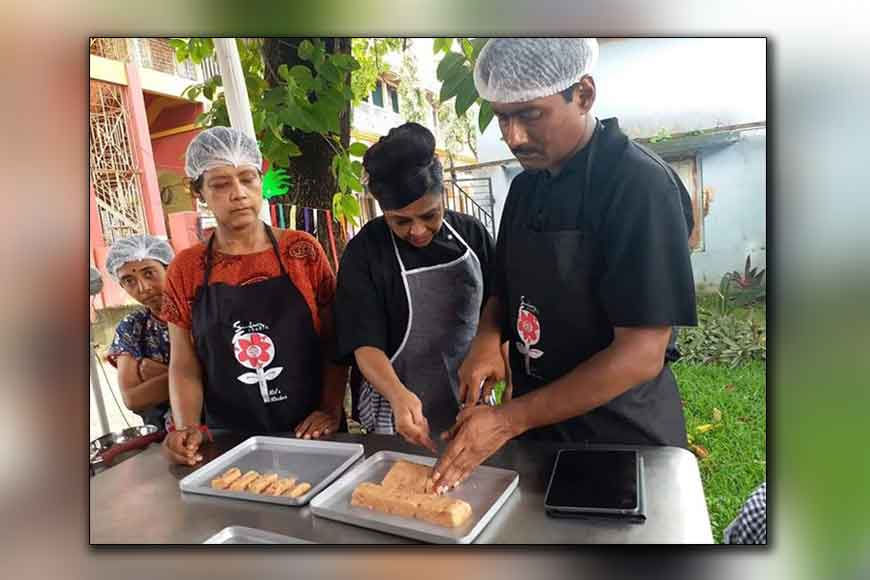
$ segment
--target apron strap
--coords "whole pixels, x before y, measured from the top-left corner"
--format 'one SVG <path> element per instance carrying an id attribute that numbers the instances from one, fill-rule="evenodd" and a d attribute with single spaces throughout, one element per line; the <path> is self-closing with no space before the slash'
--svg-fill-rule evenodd
<path id="1" fill-rule="evenodd" d="M 280 270 L 283 276 L 287 277 L 289 276 L 283 264 L 279 251 L 278 243 L 272 229 L 269 225 L 264 223 L 265 229 L 268 236 L 272 245 L 275 255 L 277 259 Z"/>

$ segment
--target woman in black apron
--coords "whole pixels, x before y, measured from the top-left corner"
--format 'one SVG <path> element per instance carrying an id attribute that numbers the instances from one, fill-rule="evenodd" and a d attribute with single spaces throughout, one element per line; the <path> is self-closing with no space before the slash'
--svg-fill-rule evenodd
<path id="1" fill-rule="evenodd" d="M 459 409 L 458 369 L 475 334 L 485 291 L 485 269 L 494 249 L 490 236 L 478 219 L 444 210 L 442 167 L 434 154 L 435 140 L 431 133 L 419 124 L 409 123 L 394 129 L 366 152 L 364 160 L 369 188 L 384 212 L 384 217 L 370 221 L 350 242 L 342 259 L 335 303 L 339 354 L 356 363 L 364 378 L 354 398 L 355 415 L 368 433 L 399 434 L 411 442 L 434 450 L 432 436 L 451 428 Z"/>
<path id="2" fill-rule="evenodd" d="M 255 142 L 237 130 L 219 127 L 199 133 L 187 150 L 186 170 L 194 189 L 208 205 L 219 223 L 203 251 L 201 246 L 182 251 L 168 276 L 177 286 L 185 284 L 185 268 L 194 259 L 203 277 L 191 299 L 189 321 L 179 314 L 183 293 L 174 292 L 168 315 L 173 352 L 170 365 L 170 395 L 177 429 L 166 437 L 165 448 L 171 461 L 192 464 L 200 459 L 197 450 L 204 430 L 199 419 L 204 410 L 206 426 L 248 434 L 296 432 L 297 436 L 318 437 L 338 430 L 346 376 L 339 367 L 324 372 L 325 354 L 317 330 L 311 304 L 301 289 L 319 287 L 316 299 L 320 302 L 323 287 L 332 282 L 331 276 L 315 280 L 289 275 L 282 254 L 292 261 L 295 253 L 308 264 L 326 260 L 314 239 L 300 232 L 286 232 L 280 240 L 297 239 L 293 246 L 281 247 L 273 230 L 258 218 L 262 202 L 260 172 L 262 161 Z M 216 253 L 220 251 L 224 273 L 234 268 L 246 273 L 237 284 L 215 281 Z"/>

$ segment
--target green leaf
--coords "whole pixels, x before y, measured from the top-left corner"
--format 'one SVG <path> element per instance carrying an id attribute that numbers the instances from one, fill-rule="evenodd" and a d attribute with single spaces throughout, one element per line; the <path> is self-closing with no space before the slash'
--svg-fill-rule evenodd
<path id="1" fill-rule="evenodd" d="M 326 130 L 318 132 L 328 132 L 336 133 L 340 131 L 339 115 L 330 108 L 323 106 L 318 106 L 315 104 L 310 108 L 311 113 L 317 120 L 319 126 L 323 127 Z"/>
<path id="2" fill-rule="evenodd" d="M 354 191 L 362 192 L 364 188 L 363 188 L 362 184 L 357 176 L 353 175 L 353 173 L 348 173 L 346 179 L 346 181 L 348 188 Z"/>
<path id="3" fill-rule="evenodd" d="M 481 101 L 481 104 L 478 117 L 478 124 L 480 132 L 482 134 L 490 123 L 494 115 L 494 112 L 489 102 L 485 101 Z"/>
<path id="4" fill-rule="evenodd" d="M 472 76 L 468 74 L 463 80 L 458 89 L 456 98 L 455 109 L 458 117 L 464 115 L 465 113 L 478 98 L 478 94 Z"/>
<path id="5" fill-rule="evenodd" d="M 442 38 L 435 38 L 433 45 L 433 54 L 437 54 L 439 52 L 449 52 L 453 42 L 453 38 L 444 37 Z"/>
<path id="6" fill-rule="evenodd" d="M 300 58 L 304 60 L 310 60 L 314 52 L 314 46 L 309 40 L 305 40 L 300 43 L 298 48 L 297 53 Z"/>
<path id="7" fill-rule="evenodd" d="M 350 55 L 346 54 L 337 54 L 332 59 L 332 63 L 337 67 L 345 71 L 352 71 L 360 69 L 361 66 L 357 60 Z"/>
<path id="8" fill-rule="evenodd" d="M 475 63 L 482 49 L 485 45 L 488 42 L 489 38 L 475 38 L 471 43 L 473 47 L 473 52 L 470 58 Z"/>
<path id="9" fill-rule="evenodd" d="M 360 177 L 362 173 L 363 167 L 362 163 L 358 161 L 352 161 L 351 165 L 351 169 L 353 172 L 355 176 Z"/>
<path id="10" fill-rule="evenodd" d="M 282 63 L 279 67 L 277 72 L 279 77 L 284 80 L 287 81 L 289 77 L 289 67 L 285 64 Z"/>
<path id="11" fill-rule="evenodd" d="M 358 217 L 361 213 L 361 208 L 356 196 L 350 194 L 346 194 L 342 196 L 341 205 L 343 212 L 346 216 L 353 217 Z"/>
<path id="12" fill-rule="evenodd" d="M 255 133 L 259 133 L 263 128 L 265 124 L 266 113 L 263 109 L 253 113 L 252 116 L 254 127 Z"/>
<path id="13" fill-rule="evenodd" d="M 351 144 L 347 152 L 352 156 L 359 157 L 363 157 L 369 147 L 363 143 L 357 142 Z"/>
<path id="14" fill-rule="evenodd" d="M 461 66 L 465 60 L 464 56 L 458 53 L 450 52 L 444 56 L 438 65 L 437 70 L 437 78 L 443 82 L 448 80 L 455 68 Z"/>
<path id="15" fill-rule="evenodd" d="M 295 129 L 305 132 L 312 132 L 314 130 L 307 116 L 303 112 L 300 107 L 293 105 L 289 105 L 280 109 L 279 116 L 281 121 Z"/>
<path id="16" fill-rule="evenodd" d="M 337 83 L 341 82 L 341 76 L 339 70 L 336 66 L 329 62 L 325 62 L 319 69 L 319 74 L 326 78 L 329 82 L 338 84 Z"/>
<path id="17" fill-rule="evenodd" d="M 186 45 L 177 49 L 176 50 L 176 58 L 177 62 L 183 62 L 188 59 L 189 55 L 189 50 Z"/>
<path id="18" fill-rule="evenodd" d="M 274 87 L 266 92 L 261 99 L 261 106 L 268 110 L 273 110 L 279 106 L 286 98 L 286 89 L 283 87 Z"/>
<path id="19" fill-rule="evenodd" d="M 471 60 L 474 52 L 474 48 L 470 40 L 466 38 L 461 38 L 460 42 L 463 52 L 468 59 Z"/>
<path id="20" fill-rule="evenodd" d="M 178 50 L 182 48 L 186 48 L 187 44 L 184 40 L 177 38 L 171 38 L 167 41 L 174 50 Z"/>
<path id="21" fill-rule="evenodd" d="M 203 86 L 202 91 L 203 96 L 209 100 L 214 100 L 214 96 L 216 87 L 212 84 L 209 83 Z"/>
<path id="22" fill-rule="evenodd" d="M 443 82 L 439 95 L 439 99 L 442 103 L 447 101 L 456 95 L 464 83 L 469 79 L 473 83 L 473 79 L 469 70 L 463 66 L 452 71 L 450 77 Z"/>
<path id="23" fill-rule="evenodd" d="M 310 89 L 313 79 L 312 71 L 306 66 L 302 65 L 294 65 L 289 71 L 289 76 L 293 78 L 300 86 L 307 90 Z"/>
<path id="24" fill-rule="evenodd" d="M 315 108 L 323 110 L 325 114 L 337 118 L 341 115 L 347 103 L 341 96 L 341 95 L 334 91 L 325 91 L 317 95 L 317 100 L 314 104 Z"/>
<path id="25" fill-rule="evenodd" d="M 337 217 L 343 216 L 343 212 L 341 204 L 342 199 L 344 194 L 341 192 L 337 192 L 333 195 L 332 202 L 333 214 Z"/>
<path id="26" fill-rule="evenodd" d="M 202 90 L 202 85 L 191 85 L 183 92 L 181 96 L 190 100 L 194 100 L 201 94 Z"/>

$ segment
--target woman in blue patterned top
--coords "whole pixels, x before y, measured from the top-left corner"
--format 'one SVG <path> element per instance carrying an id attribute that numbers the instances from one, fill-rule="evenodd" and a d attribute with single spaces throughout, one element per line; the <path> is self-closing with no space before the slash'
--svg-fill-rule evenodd
<path id="1" fill-rule="evenodd" d="M 136 235 L 116 241 L 107 255 L 106 269 L 130 296 L 145 307 L 126 316 L 117 326 L 114 340 L 108 351 L 108 361 L 118 369 L 118 381 L 125 405 L 142 418 L 145 424 L 152 424 L 163 430 L 169 414 L 168 367 L 170 356 L 168 325 L 158 317 L 162 307 L 166 270 L 173 257 L 173 251 L 165 240 L 148 235 Z"/>

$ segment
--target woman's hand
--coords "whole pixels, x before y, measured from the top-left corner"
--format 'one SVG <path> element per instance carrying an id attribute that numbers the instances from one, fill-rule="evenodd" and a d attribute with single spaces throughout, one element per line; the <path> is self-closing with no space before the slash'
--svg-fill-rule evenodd
<path id="1" fill-rule="evenodd" d="M 168 365 L 162 363 L 150 358 L 141 358 L 138 363 L 138 373 L 141 379 L 144 381 L 167 374 L 169 369 Z"/>
<path id="2" fill-rule="evenodd" d="M 298 425 L 294 429 L 297 438 L 310 439 L 317 439 L 321 437 L 330 435 L 338 430 L 340 422 L 340 417 L 332 415 L 318 409 L 312 413 Z"/>
<path id="3" fill-rule="evenodd" d="M 404 389 L 389 400 L 393 411 L 396 431 L 406 440 L 411 443 L 422 446 L 437 454 L 436 447 L 430 436 L 429 424 L 423 413 L 421 401 L 415 394 L 406 388 Z"/>
<path id="4" fill-rule="evenodd" d="M 184 429 L 173 431 L 167 434 L 163 441 L 163 450 L 168 459 L 174 463 L 189 465 L 194 465 L 202 460 L 202 456 L 199 452 L 199 448 L 203 440 L 203 433 L 196 427 L 188 427 Z"/>

